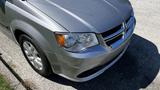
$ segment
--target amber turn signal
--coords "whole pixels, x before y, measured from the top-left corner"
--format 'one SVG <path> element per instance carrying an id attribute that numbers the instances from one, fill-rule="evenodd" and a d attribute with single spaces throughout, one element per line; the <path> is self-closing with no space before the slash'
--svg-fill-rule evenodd
<path id="1" fill-rule="evenodd" d="M 60 34 L 56 34 L 56 37 L 57 41 L 60 46 L 64 46 L 65 42 L 65 38 L 64 35 Z"/>

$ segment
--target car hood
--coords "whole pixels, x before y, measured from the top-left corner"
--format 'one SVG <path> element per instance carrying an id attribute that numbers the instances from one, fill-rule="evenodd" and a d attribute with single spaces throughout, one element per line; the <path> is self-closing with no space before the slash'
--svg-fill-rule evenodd
<path id="1" fill-rule="evenodd" d="M 57 22 L 71 32 L 90 32 L 101 33 L 111 29 L 112 28 L 116 26 L 121 24 L 125 20 L 130 17 L 132 11 L 132 7 L 128 0 L 28 0 L 29 3 L 40 10 L 48 16 Z"/>

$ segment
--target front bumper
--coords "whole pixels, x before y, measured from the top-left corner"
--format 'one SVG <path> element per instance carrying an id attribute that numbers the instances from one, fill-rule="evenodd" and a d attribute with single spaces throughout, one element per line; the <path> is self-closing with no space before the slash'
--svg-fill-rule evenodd
<path id="1" fill-rule="evenodd" d="M 132 36 L 133 32 L 135 26 L 135 19 L 132 20 L 134 20 L 131 24 L 129 28 L 127 33 L 126 33 L 124 38 L 122 39 L 124 40 L 119 40 L 114 44 L 112 45 L 114 46 L 113 48 L 101 45 L 96 46 L 88 49 L 85 51 L 81 53 L 73 53 L 62 50 L 59 51 L 59 53 L 55 54 L 55 58 L 57 62 L 56 65 L 51 65 L 53 69 L 53 72 L 57 74 L 73 81 L 80 82 L 82 82 L 90 80 L 94 78 L 102 73 L 107 69 L 109 68 L 115 63 L 119 60 L 126 50 L 129 44 L 131 36 Z M 99 69 L 95 71 L 94 69 L 93 72 L 89 74 L 83 74 L 95 68 L 100 67 L 100 66 L 104 66 Z"/>
<path id="2" fill-rule="evenodd" d="M 71 57 L 70 59 L 75 61 L 72 61 L 68 64 L 69 63 L 65 64 L 67 63 L 62 63 L 61 68 L 62 73 L 59 74 L 59 75 L 64 77 L 70 80 L 77 82 L 82 82 L 90 80 L 96 77 L 101 74 L 107 69 L 109 68 L 117 62 L 122 56 L 126 50 L 129 44 L 129 39 L 126 43 L 116 50 L 111 52 L 110 51 L 108 52 L 104 52 L 104 54 L 97 56 L 95 55 L 91 57 L 81 58 Z M 85 77 L 83 77 L 79 78 L 78 76 L 87 71 L 93 69 L 97 67 L 104 65 L 107 65 L 96 72 L 92 73 L 92 74 Z M 79 63 L 79 65 L 77 65 L 75 64 Z M 66 58 L 65 60 L 67 60 Z"/>

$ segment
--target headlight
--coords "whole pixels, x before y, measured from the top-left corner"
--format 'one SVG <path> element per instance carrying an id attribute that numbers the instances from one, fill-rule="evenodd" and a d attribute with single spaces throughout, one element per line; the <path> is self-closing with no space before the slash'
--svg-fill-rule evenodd
<path id="1" fill-rule="evenodd" d="M 98 41 L 96 35 L 93 33 L 71 33 L 57 34 L 56 32 L 55 36 L 56 34 L 56 37 L 58 44 L 64 48 L 65 49 L 72 52 L 79 52 L 86 49 L 87 48 L 94 46 L 98 44 Z"/>

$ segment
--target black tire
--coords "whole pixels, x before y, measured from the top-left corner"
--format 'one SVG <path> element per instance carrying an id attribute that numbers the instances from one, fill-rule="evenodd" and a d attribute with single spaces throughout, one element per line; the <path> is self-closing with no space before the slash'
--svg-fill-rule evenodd
<path id="1" fill-rule="evenodd" d="M 30 37 L 24 34 L 20 36 L 19 39 L 19 43 L 22 51 L 26 59 L 31 66 L 35 71 L 41 75 L 46 77 L 50 75 L 51 73 L 51 67 L 43 51 L 36 42 L 35 40 L 34 40 Z M 37 69 L 32 65 L 24 51 L 23 44 L 25 41 L 30 42 L 35 48 L 39 54 L 39 58 L 40 56 L 42 60 L 43 69 L 42 67 L 42 70 L 39 70 Z"/>

